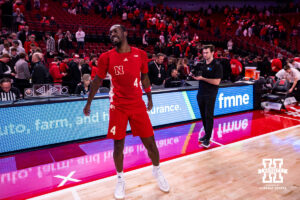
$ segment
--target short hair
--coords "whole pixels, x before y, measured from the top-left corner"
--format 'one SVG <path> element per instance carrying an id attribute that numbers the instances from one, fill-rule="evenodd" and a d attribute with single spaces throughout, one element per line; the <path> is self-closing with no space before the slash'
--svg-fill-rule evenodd
<path id="1" fill-rule="evenodd" d="M 34 57 L 36 56 L 39 60 L 40 62 L 43 58 L 43 54 L 39 52 L 36 52 L 31 56 Z"/>
<path id="2" fill-rule="evenodd" d="M 284 70 L 287 70 L 292 68 L 288 65 L 285 65 L 284 68 Z"/>
<path id="3" fill-rule="evenodd" d="M 162 53 L 158 53 L 156 56 L 157 58 L 161 57 L 165 57 L 166 56 Z"/>
<path id="4" fill-rule="evenodd" d="M 204 50 L 205 49 L 210 49 L 211 52 L 214 52 L 215 50 L 215 46 L 211 44 L 207 44 L 209 45 L 204 45 L 202 49 Z"/>
<path id="5" fill-rule="evenodd" d="M 14 44 L 18 44 L 19 46 L 19 41 L 18 40 L 14 40 L 13 42 Z"/>
<path id="6" fill-rule="evenodd" d="M 125 26 L 120 24 L 115 24 L 112 26 L 110 27 L 117 26 L 124 32 L 126 32 L 127 31 Z"/>
<path id="7" fill-rule="evenodd" d="M 11 48 L 11 51 L 17 51 L 17 48 Z"/>
<path id="8" fill-rule="evenodd" d="M 26 54 L 24 53 L 20 53 L 19 56 L 20 59 L 22 59 L 26 58 Z"/>
<path id="9" fill-rule="evenodd" d="M 86 81 L 90 80 L 91 77 L 90 74 L 83 74 L 82 79 L 82 81 Z"/>
<path id="10" fill-rule="evenodd" d="M 7 82 L 11 83 L 11 79 L 6 77 L 4 79 L 3 77 L 0 81 L 0 84 Z"/>

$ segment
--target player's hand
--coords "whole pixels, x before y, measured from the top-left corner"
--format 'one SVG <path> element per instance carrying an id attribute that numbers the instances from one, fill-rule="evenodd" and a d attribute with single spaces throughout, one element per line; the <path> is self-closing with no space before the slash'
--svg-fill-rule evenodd
<path id="1" fill-rule="evenodd" d="M 83 110 L 83 112 L 85 116 L 89 116 L 90 114 L 90 105 L 88 104 L 86 104 Z"/>
<path id="2" fill-rule="evenodd" d="M 153 104 L 152 100 L 148 100 L 147 110 L 149 111 L 153 108 Z"/>
<path id="3" fill-rule="evenodd" d="M 195 76 L 197 77 L 193 76 L 192 77 L 193 79 L 198 80 L 203 80 L 203 77 L 201 76 Z"/>
<path id="4" fill-rule="evenodd" d="M 293 89 L 289 89 L 288 92 L 288 93 L 292 93 Z"/>

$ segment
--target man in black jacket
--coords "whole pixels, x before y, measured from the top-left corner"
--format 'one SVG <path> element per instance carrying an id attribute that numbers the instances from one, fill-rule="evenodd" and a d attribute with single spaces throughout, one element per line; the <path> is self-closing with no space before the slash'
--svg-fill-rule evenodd
<path id="1" fill-rule="evenodd" d="M 148 75 L 151 83 L 152 86 L 153 84 L 158 86 L 163 85 L 165 80 L 167 76 L 164 64 L 163 65 L 164 57 L 165 57 L 164 54 L 160 53 L 158 55 L 157 53 L 157 58 L 153 61 L 151 61 L 148 65 L 149 71 Z"/>
<path id="2" fill-rule="evenodd" d="M 68 67 L 67 74 L 63 79 L 63 85 L 64 85 L 68 86 L 70 95 L 71 94 L 74 94 L 77 84 L 81 82 L 81 73 L 78 66 L 79 60 L 79 56 L 76 54 L 75 54 L 72 61 L 68 63 Z"/>
<path id="3" fill-rule="evenodd" d="M 43 55 L 44 54 L 36 52 L 38 53 L 34 53 L 32 57 L 32 63 L 34 63 L 32 71 L 32 83 L 35 84 L 46 84 L 50 82 L 50 78 L 49 71 L 42 62 L 43 56 Z"/>

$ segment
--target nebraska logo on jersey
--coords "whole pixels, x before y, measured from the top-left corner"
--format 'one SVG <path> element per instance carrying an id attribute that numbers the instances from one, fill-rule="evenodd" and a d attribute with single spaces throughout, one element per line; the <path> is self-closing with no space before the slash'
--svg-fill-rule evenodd
<path id="1" fill-rule="evenodd" d="M 114 66 L 115 74 L 116 75 L 124 75 L 124 73 L 123 66 L 121 65 L 119 66 Z"/>

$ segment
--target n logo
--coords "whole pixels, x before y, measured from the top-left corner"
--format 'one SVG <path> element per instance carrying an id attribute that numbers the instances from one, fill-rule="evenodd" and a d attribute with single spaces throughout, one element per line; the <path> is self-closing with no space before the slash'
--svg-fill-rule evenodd
<path id="1" fill-rule="evenodd" d="M 283 169 L 282 167 L 283 163 L 283 159 L 263 159 L 263 166 L 264 168 L 258 170 L 258 174 L 263 174 L 262 182 L 265 183 L 283 183 L 283 178 L 282 173 L 287 174 L 288 169 Z"/>
<path id="2" fill-rule="evenodd" d="M 118 65 L 120 66 L 114 66 L 115 74 L 116 75 L 124 75 L 123 65 Z"/>

